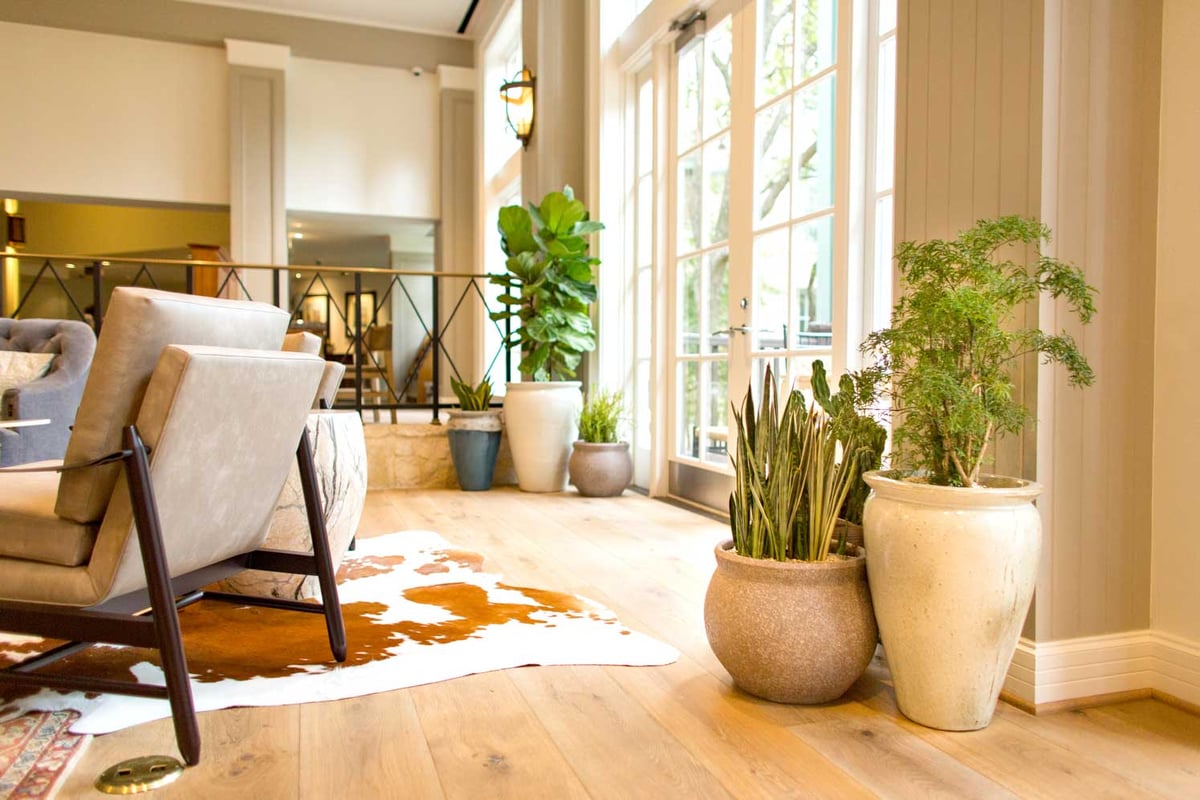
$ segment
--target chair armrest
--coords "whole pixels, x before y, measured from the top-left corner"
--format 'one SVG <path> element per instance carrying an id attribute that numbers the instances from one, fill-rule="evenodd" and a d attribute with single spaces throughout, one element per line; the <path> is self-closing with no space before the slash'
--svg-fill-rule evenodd
<path id="1" fill-rule="evenodd" d="M 88 374 L 73 374 L 60 370 L 49 374 L 39 379 L 7 390 L 3 395 L 3 407 L 7 418 L 20 419 L 46 418 L 55 420 L 74 419 Z"/>
<path id="2" fill-rule="evenodd" d="M 120 462 L 132 456 L 133 450 L 122 450 L 113 452 L 95 459 L 69 464 L 59 464 L 51 466 L 37 467 L 8 467 L 0 468 L 0 474 L 11 473 L 36 473 L 55 472 L 59 473 Z"/>

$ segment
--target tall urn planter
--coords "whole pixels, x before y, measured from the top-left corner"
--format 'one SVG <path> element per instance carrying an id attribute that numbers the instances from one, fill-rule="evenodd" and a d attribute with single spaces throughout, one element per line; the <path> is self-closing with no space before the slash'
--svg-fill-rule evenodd
<path id="1" fill-rule="evenodd" d="M 717 568 L 707 591 L 704 609 L 706 633 L 715 655 L 740 689 L 773 702 L 812 704 L 832 701 L 846 692 L 868 667 L 876 646 L 876 628 L 862 550 L 850 556 L 814 562 L 773 560 L 741 556 L 734 551 L 732 540 L 716 547 Z"/>
<path id="2" fill-rule="evenodd" d="M 1040 484 L 1011 478 L 983 476 L 975 488 L 947 487 L 899 480 L 893 473 L 870 472 L 863 476 L 873 490 L 864 510 L 867 568 L 875 612 L 899 707 L 907 717 L 928 727 L 956 731 L 974 730 L 988 726 L 1032 598 L 1041 548 L 1041 523 L 1033 501 L 1041 492 Z"/>
<path id="3" fill-rule="evenodd" d="M 509 383 L 504 401 L 505 418 L 511 452 L 520 490 L 530 492 L 559 492 L 566 489 L 568 475 L 568 464 L 573 444 L 578 434 L 577 420 L 582 404 L 581 384 L 577 381 Z"/>

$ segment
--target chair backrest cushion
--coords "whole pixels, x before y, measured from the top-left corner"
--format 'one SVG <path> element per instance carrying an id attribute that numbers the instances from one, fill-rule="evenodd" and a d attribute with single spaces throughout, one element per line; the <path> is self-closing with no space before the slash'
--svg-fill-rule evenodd
<path id="1" fill-rule="evenodd" d="M 169 344 L 248 348 L 279 351 L 290 317 L 285 311 L 264 303 L 210 298 L 139 288 L 114 289 L 64 460 L 69 464 L 95 459 L 120 449 L 122 430 L 135 421 L 146 387 L 164 348 Z M 83 523 L 98 521 L 104 514 L 120 469 L 117 464 L 63 473 L 55 508 L 57 516 Z M 208 400 L 219 408 L 224 401 L 220 393 L 214 393 Z"/>
<path id="2" fill-rule="evenodd" d="M 172 575 L 180 575 L 260 547 L 305 427 L 310 402 L 325 366 L 322 360 L 311 355 L 278 351 L 278 342 L 274 351 L 169 346 L 164 350 L 146 390 L 136 424 L 150 452 L 151 479 L 162 528 L 163 544 Z M 87 572 L 102 599 L 145 587 L 145 576 L 133 527 L 126 478 L 122 472 L 99 531 Z"/>

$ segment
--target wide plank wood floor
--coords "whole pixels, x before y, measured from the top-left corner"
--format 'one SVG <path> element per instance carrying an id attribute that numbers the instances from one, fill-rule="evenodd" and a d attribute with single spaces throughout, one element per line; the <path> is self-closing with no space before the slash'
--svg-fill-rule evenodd
<path id="1" fill-rule="evenodd" d="M 486 556 L 485 568 L 520 584 L 578 592 L 614 608 L 624 623 L 675 645 L 683 656 L 669 667 L 538 667 L 496 672 L 356 699 L 278 708 L 233 709 L 202 714 L 203 760 L 155 798 L 470 798 L 690 798 L 856 797 L 918 798 L 1200 798 L 1200 718 L 1150 699 L 1035 718 L 1003 703 L 988 730 L 947 734 L 911 723 L 897 712 L 885 663 L 878 660 L 843 700 L 821 707 L 789 707 L 759 701 L 737 691 L 707 646 L 702 621 L 703 597 L 714 565 L 712 547 L 727 534 L 725 525 L 676 507 L 634 495 L 604 501 L 574 495 L 528 495 L 509 488 L 480 493 L 449 491 L 372 492 L 359 531 L 362 537 L 408 529 L 428 529 Z M 122 759 L 154 753 L 176 753 L 169 720 L 95 738 L 60 797 L 99 797 L 90 784 L 104 768 Z"/>

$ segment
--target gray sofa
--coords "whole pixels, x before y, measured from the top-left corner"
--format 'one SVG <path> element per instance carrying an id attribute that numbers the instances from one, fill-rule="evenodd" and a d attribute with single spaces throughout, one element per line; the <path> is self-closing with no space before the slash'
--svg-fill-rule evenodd
<path id="1" fill-rule="evenodd" d="M 47 374 L 39 379 L 7 390 L 0 399 L 0 417 L 7 419 L 51 419 L 51 424 L 11 429 L 0 428 L 0 467 L 42 460 L 63 458 L 96 346 L 96 338 L 91 328 L 82 322 L 44 319 L 16 320 L 0 317 L 0 350 L 14 350 L 35 353 L 56 353 Z"/>

